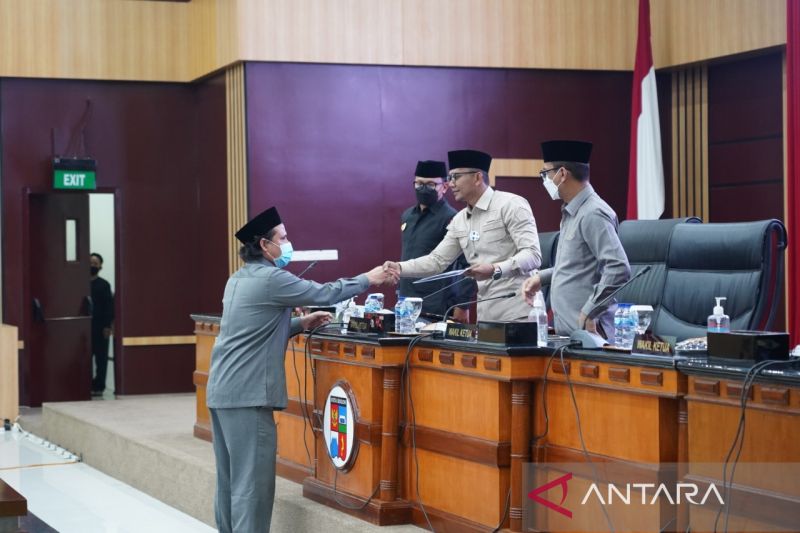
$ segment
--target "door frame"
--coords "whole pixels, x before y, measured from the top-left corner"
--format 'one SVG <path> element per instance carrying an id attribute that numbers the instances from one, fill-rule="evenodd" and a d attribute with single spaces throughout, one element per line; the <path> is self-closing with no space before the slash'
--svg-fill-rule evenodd
<path id="1" fill-rule="evenodd" d="M 20 403 L 23 403 L 23 391 L 25 396 L 24 403 L 30 404 L 30 366 L 29 339 L 32 321 L 32 297 L 30 267 L 32 259 L 30 245 L 30 211 L 31 196 L 47 194 L 70 193 L 69 191 L 56 191 L 52 187 L 34 186 L 25 186 L 23 190 L 22 221 L 21 235 L 22 239 L 22 298 L 22 323 L 20 327 L 20 338 L 25 341 L 20 362 Z M 123 291 L 121 282 L 122 250 L 122 188 L 113 186 L 103 186 L 91 191 L 71 192 L 75 194 L 106 193 L 114 194 L 114 236 L 115 244 L 114 257 L 115 261 L 114 326 L 114 376 L 115 394 L 121 382 L 120 367 L 117 358 L 121 356 L 122 344 Z"/>

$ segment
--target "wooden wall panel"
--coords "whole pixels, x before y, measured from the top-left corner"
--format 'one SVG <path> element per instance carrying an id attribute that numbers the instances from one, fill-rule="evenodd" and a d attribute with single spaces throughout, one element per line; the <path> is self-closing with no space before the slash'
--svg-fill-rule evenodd
<path id="1" fill-rule="evenodd" d="M 630 0 L 561 0 L 557 1 L 541 0 L 405 0 L 403 4 L 403 63 L 411 65 L 434 65 L 533 68 L 627 70 L 632 68 L 636 36 L 636 3 Z"/>
<path id="2" fill-rule="evenodd" d="M 673 217 L 697 216 L 707 222 L 709 197 L 708 186 L 708 80 L 707 67 L 699 66 L 676 71 L 672 73 L 672 181 Z"/>
<path id="3" fill-rule="evenodd" d="M 387 64 L 402 64 L 401 45 L 403 38 L 401 9 L 403 0 L 338 0 L 334 2 L 326 0 L 237 0 L 232 29 L 236 32 L 234 59 L 303 62 Z"/>
<path id="4" fill-rule="evenodd" d="M 195 0 L 186 3 L 115 0 L 0 0 L 0 76 L 183 81 L 195 80 L 239 61 L 267 61 L 515 68 L 632 70 L 636 37 L 637 0 Z M 658 69 L 785 44 L 785 0 L 651 0 L 651 13 L 654 60 Z"/>
<path id="5" fill-rule="evenodd" d="M 24 290 L 28 265 L 14 258 L 27 257 L 20 229 L 27 223 L 22 193 L 26 187 L 43 192 L 52 189 L 52 134 L 56 153 L 63 153 L 84 112 L 87 99 L 92 101 L 92 114 L 85 127 L 85 153 L 99 160 L 97 180 L 102 192 L 115 192 L 118 235 L 117 310 L 114 334 L 119 338 L 192 335 L 191 312 L 218 311 L 227 271 L 224 200 L 215 187 L 224 186 L 224 125 L 225 107 L 216 87 L 205 91 L 196 85 L 105 82 L 62 80 L 1 79 L 0 85 L 2 144 L 3 257 L 4 322 L 20 327 L 20 340 L 27 340 Z M 125 346 L 115 355 L 120 373 L 117 391 L 122 394 L 192 390 L 193 346 Z M 28 401 L 29 364 L 24 350 L 20 353 L 21 403 Z"/>
<path id="6" fill-rule="evenodd" d="M 651 22 L 653 55 L 656 68 L 681 65 L 786 44 L 786 0 L 651 0 Z"/>
<path id="7" fill-rule="evenodd" d="M 485 150 L 498 159 L 541 159 L 540 142 L 552 138 L 579 138 L 593 141 L 592 185 L 619 214 L 623 214 L 627 191 L 619 184 L 628 171 L 631 75 L 621 72 L 462 69 L 370 66 L 248 63 L 246 67 L 250 213 L 278 204 L 296 249 L 339 249 L 339 261 L 322 261 L 304 277 L 323 282 L 363 272 L 400 253 L 400 214 L 415 201 L 410 179 L 418 159 L 446 160 L 448 150 L 470 147 Z M 522 194 L 530 202 L 539 228 L 545 231 L 559 228 L 561 202 L 552 201 L 538 179 L 497 178 L 498 188 Z M 358 225 L 358 236 L 352 235 L 354 217 L 370 222 Z M 308 265 L 299 262 L 286 267 L 297 274 Z M 393 305 L 393 291 L 385 291 L 388 304 Z M 463 208 L 447 194 L 454 207 Z"/>
<path id="8" fill-rule="evenodd" d="M 783 219 L 783 178 L 784 174 L 783 153 L 782 66 L 782 54 L 772 54 L 708 67 L 708 128 L 709 190 L 710 202 L 709 217 L 712 222 L 731 222 L 770 218 Z"/>
<path id="9" fill-rule="evenodd" d="M 208 56 L 215 39 L 207 40 L 191 31 L 192 10 L 197 10 L 202 3 L 136 2 L 113 0 L 0 0 L 0 75 L 14 77 L 92 78 L 108 79 L 187 81 L 199 75 L 188 58 Z"/>
<path id="10" fill-rule="evenodd" d="M 226 71 L 227 146 L 228 161 L 227 176 L 228 189 L 227 194 L 229 257 L 229 272 L 233 273 L 242 265 L 238 254 L 241 244 L 235 237 L 235 232 L 249 220 L 248 207 L 248 169 L 246 121 L 247 108 L 244 65 L 239 64 Z"/>

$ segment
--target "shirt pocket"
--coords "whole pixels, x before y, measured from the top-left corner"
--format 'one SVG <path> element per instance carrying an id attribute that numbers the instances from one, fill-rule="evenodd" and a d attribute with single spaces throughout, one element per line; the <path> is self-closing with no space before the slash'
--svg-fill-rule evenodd
<path id="1" fill-rule="evenodd" d="M 503 240 L 507 238 L 507 232 L 503 220 L 499 218 L 495 219 L 486 220 L 482 225 L 482 231 L 481 240 L 484 244 L 491 243 Z"/>
<path id="2" fill-rule="evenodd" d="M 451 235 L 456 239 L 457 239 L 462 249 L 462 250 L 466 249 L 468 242 L 468 230 L 451 230 Z"/>

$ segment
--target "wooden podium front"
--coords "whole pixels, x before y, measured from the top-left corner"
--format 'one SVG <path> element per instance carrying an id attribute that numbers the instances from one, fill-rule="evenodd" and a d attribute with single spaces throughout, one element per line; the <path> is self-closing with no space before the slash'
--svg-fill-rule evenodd
<path id="1" fill-rule="evenodd" d="M 522 532 L 527 493 L 522 481 L 526 464 L 551 465 L 588 462 L 646 472 L 657 483 L 670 463 L 681 465 L 680 477 L 693 480 L 697 462 L 721 462 L 738 425 L 736 399 L 744 371 L 739 367 L 730 369 L 706 362 L 680 362 L 668 357 L 634 355 L 604 351 L 564 350 L 563 357 L 551 348 L 519 347 L 423 339 L 411 351 L 405 376 L 408 339 L 326 334 L 294 337 L 287 346 L 285 363 L 289 406 L 275 415 L 278 426 L 278 475 L 303 483 L 304 496 L 377 524 L 411 523 L 441 531 L 491 532 L 497 528 Z M 800 452 L 788 443 L 800 439 L 800 371 L 792 370 L 760 378 L 748 409 L 749 431 L 743 455 L 748 461 L 800 463 Z M 334 442 L 323 437 L 326 424 L 334 424 L 325 402 L 334 386 L 345 392 L 352 410 L 341 423 L 352 428 L 352 461 L 339 470 L 333 464 Z M 210 438 L 204 390 L 213 340 L 218 330 L 213 317 L 197 316 L 197 437 Z M 642 515 L 642 530 L 684 530 L 703 518 L 685 508 L 660 507 Z M 779 496 L 764 499 L 766 508 L 780 509 L 783 501 L 800 502 L 800 495 L 742 474 L 740 492 L 772 491 Z M 592 517 L 584 516 L 567 525 L 550 515 L 545 530 L 596 531 Z M 582 437 L 577 430 L 575 405 L 581 415 Z"/>
<path id="2" fill-rule="evenodd" d="M 399 474 L 398 435 L 401 400 L 400 390 L 401 369 L 405 361 L 407 338 L 351 341 L 344 337 L 311 337 L 298 336 L 296 341 L 301 349 L 308 348 L 308 352 L 313 359 L 316 372 L 315 404 L 313 408 L 314 430 L 317 435 L 313 442 L 316 461 L 314 473 L 303 481 L 304 496 L 381 525 L 409 523 L 411 506 L 408 501 L 399 498 Z M 348 390 L 354 404 L 356 442 L 353 449 L 355 456 L 350 468 L 337 469 L 331 461 L 322 426 L 328 422 L 323 415 L 324 402 L 330 390 L 338 384 Z"/>

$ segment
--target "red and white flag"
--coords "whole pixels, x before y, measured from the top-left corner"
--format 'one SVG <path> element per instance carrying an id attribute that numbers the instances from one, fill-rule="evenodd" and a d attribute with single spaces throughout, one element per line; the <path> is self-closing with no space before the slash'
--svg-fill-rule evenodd
<path id="1" fill-rule="evenodd" d="M 629 179 L 627 210 L 627 219 L 658 219 L 664 211 L 664 178 L 655 73 L 653 64 L 650 35 L 650 17 L 649 0 L 639 0 L 638 33 L 636 55 L 633 79 Z"/>

